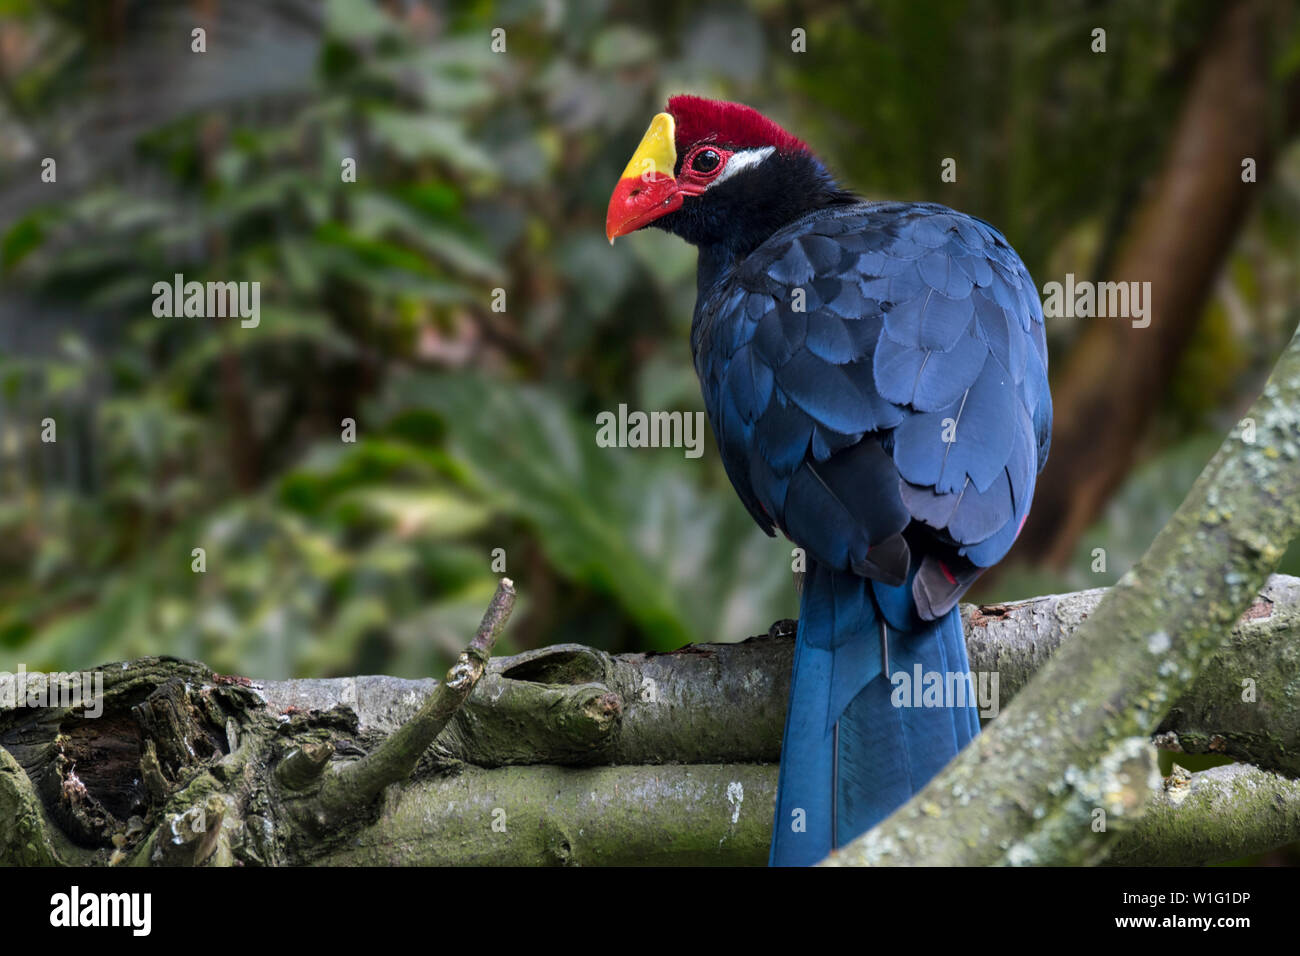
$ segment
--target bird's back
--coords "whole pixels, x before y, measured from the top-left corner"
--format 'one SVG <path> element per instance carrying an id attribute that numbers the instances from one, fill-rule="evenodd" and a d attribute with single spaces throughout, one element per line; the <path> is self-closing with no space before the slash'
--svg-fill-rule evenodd
<path id="1" fill-rule="evenodd" d="M 928 620 L 946 613 L 980 572 L 1004 556 L 1022 526 L 1050 440 L 1051 411 L 1042 310 L 1032 280 L 1018 256 L 996 228 L 937 204 L 866 202 L 815 211 L 780 229 L 738 264 L 715 277 L 697 303 L 691 341 L 707 407 L 728 474 L 746 507 L 765 531 L 781 530 L 818 562 L 895 586 L 915 572 L 914 596 L 919 614 Z"/>

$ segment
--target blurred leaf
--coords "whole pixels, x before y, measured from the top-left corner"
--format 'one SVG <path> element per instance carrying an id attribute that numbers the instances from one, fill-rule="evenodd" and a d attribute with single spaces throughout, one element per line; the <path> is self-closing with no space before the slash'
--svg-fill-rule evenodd
<path id="1" fill-rule="evenodd" d="M 403 159 L 414 160 L 429 158 L 441 160 L 459 171 L 471 173 L 491 173 L 495 167 L 494 161 L 469 138 L 461 124 L 448 118 L 428 115 L 414 115 L 386 109 L 376 109 L 369 114 L 372 133 L 378 142 Z"/>
<path id="2" fill-rule="evenodd" d="M 396 24 L 385 14 L 380 6 L 355 0 L 326 0 L 326 27 L 330 34 L 350 41 L 373 40 L 386 35 L 396 30 Z"/>
<path id="3" fill-rule="evenodd" d="M 22 218 L 7 229 L 0 241 L 0 263 L 5 269 L 9 269 L 21 262 L 23 258 L 40 245 L 45 237 L 38 217 L 33 215 Z"/>
<path id="4" fill-rule="evenodd" d="M 634 27 L 623 25 L 613 25 L 597 34 L 591 49 L 592 65 L 599 69 L 623 68 L 654 59 L 658 53 L 658 44 L 654 37 Z"/>
<path id="5" fill-rule="evenodd" d="M 400 539 L 415 536 L 459 536 L 481 529 L 490 515 L 486 508 L 472 504 L 462 497 L 443 492 L 404 489 L 372 488 L 351 492 L 341 498 L 340 506 L 358 506 L 385 518 Z"/>
<path id="6" fill-rule="evenodd" d="M 436 408 L 458 426 L 451 440 L 471 466 L 476 485 L 502 507 L 537 526 L 540 545 L 565 574 L 614 596 L 660 650 L 694 641 L 738 639 L 767 628 L 777 607 L 789 612 L 791 588 L 789 554 L 765 538 L 733 500 L 730 491 L 705 495 L 678 468 L 666 466 L 666 456 L 682 454 L 676 450 L 607 449 L 596 446 L 594 420 L 585 426 L 572 419 L 555 397 L 541 390 L 461 376 L 442 376 L 399 379 L 388 401 L 397 406 L 414 404 Z"/>

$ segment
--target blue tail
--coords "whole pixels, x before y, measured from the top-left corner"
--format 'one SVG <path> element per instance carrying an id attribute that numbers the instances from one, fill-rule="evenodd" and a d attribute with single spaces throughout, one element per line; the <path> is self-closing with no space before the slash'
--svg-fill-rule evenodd
<path id="1" fill-rule="evenodd" d="M 958 608 L 936 621 L 924 621 L 914 613 L 910 577 L 903 586 L 889 587 L 853 574 L 810 564 L 804 580 L 788 710 L 783 740 L 770 865 L 811 865 L 878 823 L 920 789 L 979 731 L 972 682 L 958 677 L 970 673 Z M 883 671 L 882 623 L 887 634 L 889 680 Z M 936 688 L 932 676 L 936 671 L 943 683 Z"/>

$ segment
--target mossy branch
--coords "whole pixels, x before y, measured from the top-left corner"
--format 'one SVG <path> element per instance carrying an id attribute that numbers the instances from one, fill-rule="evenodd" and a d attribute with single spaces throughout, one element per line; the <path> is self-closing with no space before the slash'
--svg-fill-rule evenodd
<path id="1" fill-rule="evenodd" d="M 793 649 L 794 621 L 777 622 L 769 634 L 733 644 L 694 645 L 673 653 L 614 655 L 578 644 L 559 644 L 492 661 L 477 688 L 431 747 L 437 757 L 485 767 L 525 764 L 767 763 L 778 760 Z M 1162 749 L 1229 756 L 1292 776 L 1300 776 L 1300 697 L 1290 690 L 1300 679 L 1300 578 L 1273 575 L 1234 628 L 1230 637 L 1157 728 L 1156 742 Z M 1097 589 L 994 605 L 962 607 L 972 670 L 998 676 L 996 711 L 1001 711 L 1095 610 L 1108 589 Z M 275 714 L 294 709 L 325 711 L 344 705 L 356 713 L 362 731 L 389 734 L 412 715 L 438 682 L 384 677 L 264 681 L 258 688 Z"/>
<path id="2" fill-rule="evenodd" d="M 1135 826 L 1119 840 L 1106 863 L 1113 865 L 1197 865 L 1218 863 L 1256 854 L 1300 839 L 1300 782 L 1244 764 L 1231 764 L 1192 774 L 1176 766 Z"/>

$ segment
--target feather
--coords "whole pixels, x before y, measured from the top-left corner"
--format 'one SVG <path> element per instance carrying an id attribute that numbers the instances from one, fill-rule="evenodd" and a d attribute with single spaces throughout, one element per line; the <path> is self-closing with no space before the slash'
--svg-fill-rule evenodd
<path id="1" fill-rule="evenodd" d="M 917 268 L 922 279 L 934 290 L 952 299 L 968 301 L 973 288 L 973 282 L 963 271 L 955 266 L 946 251 L 941 250 L 918 261 Z"/>
<path id="2" fill-rule="evenodd" d="M 813 278 L 815 271 L 801 243 L 791 242 L 782 257 L 770 266 L 767 271 L 768 275 L 777 282 L 787 287 L 804 285 Z"/>
<path id="3" fill-rule="evenodd" d="M 841 365 L 857 359 L 863 354 L 848 327 L 849 323 L 828 309 L 808 312 L 806 347 L 811 354 L 829 363 Z"/>
<path id="4" fill-rule="evenodd" d="M 973 335 L 973 322 L 951 350 L 943 351 L 907 347 L 894 342 L 887 334 L 881 337 L 874 359 L 874 379 L 878 393 L 889 401 L 902 405 L 909 405 L 921 412 L 933 411 L 947 407 L 957 400 L 974 381 L 983 367 L 989 349 Z"/>
<path id="5" fill-rule="evenodd" d="M 895 435 L 894 460 L 902 477 L 914 484 L 934 487 L 940 493 L 957 491 L 968 476 L 980 491 L 987 488 L 1003 471 L 1011 451 L 1016 403 L 1014 390 L 997 363 L 988 363 L 966 393 L 938 411 L 910 416 L 899 427 Z"/>
<path id="6" fill-rule="evenodd" d="M 915 348 L 945 352 L 955 348 L 962 334 L 968 330 L 975 315 L 974 304 L 971 297 L 953 298 L 931 287 L 911 300 L 894 305 L 885 315 L 885 329 L 890 338 L 898 344 Z"/>
<path id="7" fill-rule="evenodd" d="M 802 349 L 787 362 L 775 369 L 776 382 L 788 396 L 815 421 L 841 433 L 864 432 L 875 429 L 875 421 L 871 407 L 863 403 L 861 393 L 841 366 L 829 364 L 806 349 Z"/>

